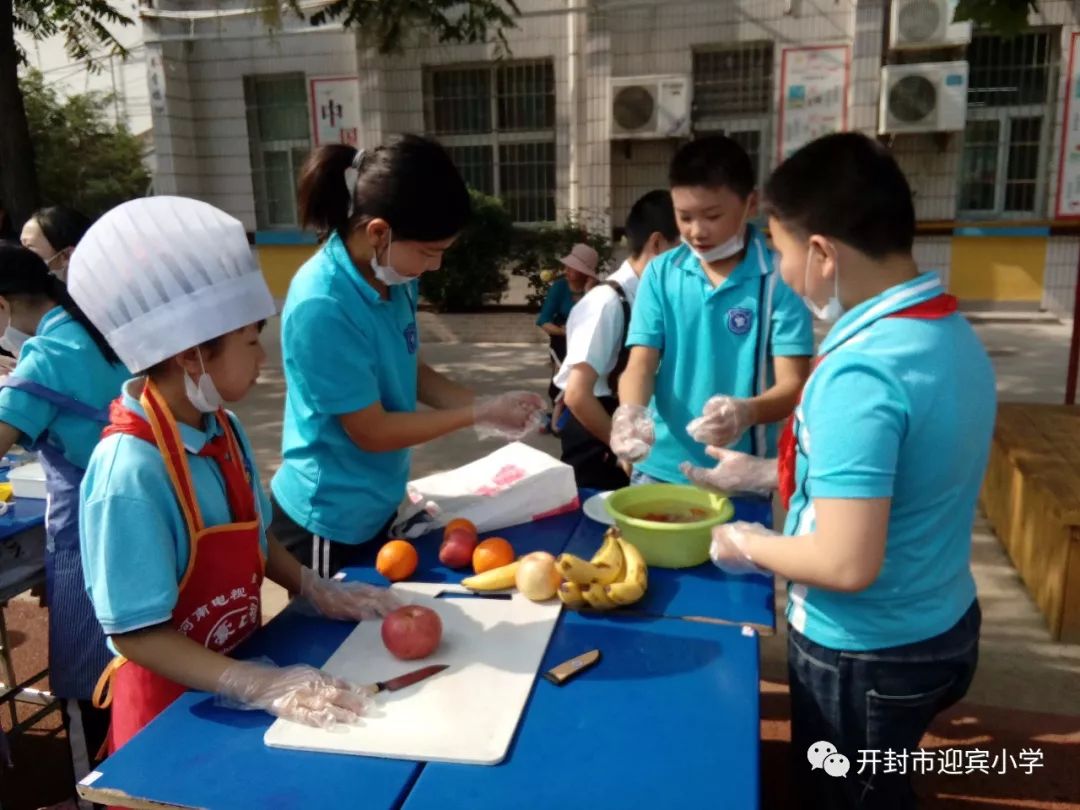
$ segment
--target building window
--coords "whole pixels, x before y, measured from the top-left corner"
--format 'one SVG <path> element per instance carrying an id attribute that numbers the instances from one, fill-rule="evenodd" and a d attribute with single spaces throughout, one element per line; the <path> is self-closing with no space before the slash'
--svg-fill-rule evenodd
<path id="1" fill-rule="evenodd" d="M 302 73 L 244 77 L 244 87 L 257 223 L 259 229 L 289 228 L 298 226 L 296 207 L 298 173 L 310 149 L 309 111 L 306 80 Z"/>
<path id="2" fill-rule="evenodd" d="M 555 93 L 554 70 L 551 61 L 531 61 L 479 66 L 432 68 L 425 72 L 425 124 L 427 132 L 445 145 L 468 184 L 476 189 L 501 198 L 515 221 L 521 223 L 549 222 L 555 220 Z"/>
<path id="3" fill-rule="evenodd" d="M 976 34 L 968 50 L 970 70 L 967 114 L 957 207 L 961 216 L 986 218 L 1041 215 L 1045 209 L 1046 185 L 1053 96 L 1056 89 L 1054 39 L 1049 32 L 1033 32 L 1010 38 Z"/>
<path id="4" fill-rule="evenodd" d="M 768 150 L 762 150 L 762 145 L 767 143 L 773 103 L 773 42 L 751 42 L 728 47 L 697 50 L 693 54 L 693 125 L 696 133 L 724 133 L 739 143 L 749 152 L 759 184 L 763 183 L 768 169 Z"/>

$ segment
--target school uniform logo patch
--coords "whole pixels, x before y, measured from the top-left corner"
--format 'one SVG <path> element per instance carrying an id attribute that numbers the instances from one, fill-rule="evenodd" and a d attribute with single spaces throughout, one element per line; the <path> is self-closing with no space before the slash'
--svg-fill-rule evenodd
<path id="1" fill-rule="evenodd" d="M 407 348 L 410 354 L 416 354 L 418 347 L 418 330 L 415 321 L 405 328 L 404 333 L 403 333 Z"/>
<path id="2" fill-rule="evenodd" d="M 745 335 L 750 331 L 753 320 L 753 314 L 751 310 L 741 307 L 736 307 L 729 310 L 727 314 L 727 327 L 730 332 L 736 335 Z"/>

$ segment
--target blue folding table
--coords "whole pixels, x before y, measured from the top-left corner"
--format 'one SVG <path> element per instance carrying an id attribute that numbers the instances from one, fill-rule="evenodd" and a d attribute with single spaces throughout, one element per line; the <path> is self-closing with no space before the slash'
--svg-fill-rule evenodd
<path id="1" fill-rule="evenodd" d="M 753 629 L 691 622 L 664 616 L 562 612 L 544 657 L 541 672 L 593 647 L 602 650 L 601 662 L 560 688 L 538 677 L 506 760 L 495 766 L 457 765 L 273 749 L 263 745 L 263 735 L 274 719 L 264 712 L 244 712 L 216 706 L 212 695 L 187 692 L 80 785 L 79 794 L 94 801 L 127 807 L 274 808 L 355 807 L 367 810 L 472 808 L 496 802 L 516 808 L 549 808 L 554 801 L 577 801 L 590 792 L 602 797 L 601 806 L 665 806 L 675 799 L 688 806 L 758 806 L 758 635 Z M 307 617 L 289 606 L 242 649 L 243 656 L 266 656 L 279 664 L 323 664 L 351 631 L 352 624 Z M 519 554 L 537 550 L 559 553 L 575 540 L 584 544 L 599 526 L 575 513 L 501 531 Z M 462 575 L 438 564 L 438 534 L 419 539 L 420 564 L 413 579 L 432 582 L 458 581 Z M 758 589 L 735 588 L 737 596 L 721 598 L 733 622 L 766 619 Z M 349 579 L 384 583 L 370 565 L 346 571 Z M 718 593 L 739 584 L 720 581 L 712 585 Z"/>

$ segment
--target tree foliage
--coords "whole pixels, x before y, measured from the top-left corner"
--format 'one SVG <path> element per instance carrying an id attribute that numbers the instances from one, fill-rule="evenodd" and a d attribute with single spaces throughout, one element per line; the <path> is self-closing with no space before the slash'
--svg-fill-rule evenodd
<path id="1" fill-rule="evenodd" d="M 441 43 L 451 44 L 494 41 L 502 53 L 508 50 L 505 31 L 516 27 L 516 18 L 521 12 L 515 0 L 333 0 L 308 18 L 312 26 L 338 21 L 346 28 L 357 30 L 362 38 L 383 53 L 396 53 L 402 50 L 409 32 L 421 31 Z M 289 9 L 303 18 L 301 0 L 288 0 Z"/>
<path id="2" fill-rule="evenodd" d="M 1034 0 L 959 0 L 954 17 L 954 22 L 971 21 L 978 27 L 985 28 L 1002 35 L 1011 36 L 1018 34 L 1027 28 L 1029 12 L 1038 12 L 1038 3 Z"/>
<path id="3" fill-rule="evenodd" d="M 116 125 L 105 115 L 111 100 L 106 94 L 92 93 L 62 97 L 44 81 L 40 73 L 31 70 L 21 83 L 34 148 L 41 203 L 69 205 L 93 218 L 123 201 L 146 194 L 150 176 L 142 161 L 142 144 L 122 123 Z"/>

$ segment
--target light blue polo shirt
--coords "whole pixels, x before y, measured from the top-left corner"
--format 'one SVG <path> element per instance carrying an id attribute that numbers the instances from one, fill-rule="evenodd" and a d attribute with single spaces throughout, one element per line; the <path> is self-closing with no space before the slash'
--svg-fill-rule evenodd
<path id="1" fill-rule="evenodd" d="M 857 594 L 790 584 L 787 617 L 791 626 L 817 643 L 833 649 L 872 650 L 918 642 L 947 631 L 963 616 L 976 596 L 970 565 L 971 535 L 977 500 L 988 457 L 996 409 L 995 375 L 986 351 L 965 318 L 957 313 L 939 320 L 885 317 L 945 292 L 936 275 L 929 273 L 884 292 L 841 317 L 819 349 L 823 358 L 811 376 L 796 414 L 796 486 L 785 528 L 786 535 L 805 535 L 815 530 L 814 498 L 892 498 L 884 562 L 875 583 Z"/>
<path id="2" fill-rule="evenodd" d="M 299 271 L 292 281 L 282 315 L 281 332 L 286 391 L 282 447 L 283 463 L 271 483 L 274 498 L 294 521 L 315 534 L 334 541 L 356 544 L 371 539 L 394 513 L 405 494 L 411 455 L 408 449 L 378 453 L 363 452 L 346 434 L 339 417 L 381 403 L 385 411 L 411 413 L 416 410 L 419 339 L 416 320 L 417 282 L 390 287 L 390 299 L 385 301 L 355 268 L 340 237 L 335 233 Z"/>
<path id="3" fill-rule="evenodd" d="M 39 324 L 35 335 L 26 341 L 20 352 L 14 375 L 41 385 L 97 409 L 107 409 L 109 403 L 120 395 L 121 387 L 130 374 L 122 364 L 111 365 L 105 358 L 84 327 L 77 322 L 61 307 L 57 306 L 46 313 Z M 102 425 L 60 409 L 55 404 L 22 390 L 3 388 L 0 392 L 0 420 L 21 431 L 28 445 L 34 443 L 47 431 L 46 442 L 62 451 L 66 459 L 80 469 L 85 469 L 101 435 Z"/>
<path id="4" fill-rule="evenodd" d="M 645 272 L 635 300 L 627 344 L 658 349 L 662 354 L 651 405 L 656 417 L 656 443 L 648 457 L 635 466 L 647 475 L 666 482 L 686 483 L 678 466 L 685 461 L 704 467 L 714 466 L 703 445 L 693 440 L 685 430 L 688 423 L 701 415 L 706 401 L 717 394 L 746 399 L 760 394 L 774 383 L 772 358 L 778 356 L 809 356 L 813 354 L 812 318 L 804 303 L 785 285 L 775 267 L 774 257 L 761 234 L 750 225 L 746 255 L 721 286 L 713 287 L 692 250 L 684 244 L 652 260 Z M 743 452 L 775 453 L 777 426 L 759 426 L 746 432 L 732 449 Z"/>
<path id="5" fill-rule="evenodd" d="M 191 545 L 188 530 L 162 456 L 156 445 L 130 435 L 112 435 L 102 440 L 93 453 L 81 488 L 80 537 L 84 575 L 95 612 L 106 634 L 124 633 L 169 621 L 178 597 L 178 585 L 188 565 Z M 216 420 L 209 419 L 209 430 L 199 430 L 184 424 L 178 425 L 204 522 L 208 527 L 232 522 L 224 480 L 214 460 L 196 455 L 220 430 Z M 250 444 L 236 417 L 231 420 L 248 467 L 261 521 L 260 538 L 264 555 L 267 550 L 265 530 L 271 515 L 269 500 L 259 480 Z M 145 418 L 145 413 L 135 395 L 141 390 L 142 377 L 126 384 L 123 399 L 126 407 Z"/>

